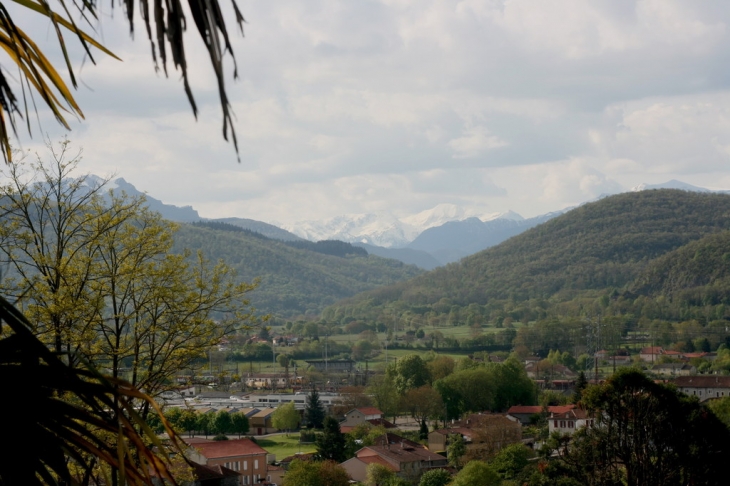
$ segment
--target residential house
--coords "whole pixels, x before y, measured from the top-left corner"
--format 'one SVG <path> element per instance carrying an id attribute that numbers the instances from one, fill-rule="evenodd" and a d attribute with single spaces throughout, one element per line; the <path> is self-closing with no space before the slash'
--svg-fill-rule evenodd
<path id="1" fill-rule="evenodd" d="M 510 407 L 507 412 L 507 415 L 512 417 L 517 420 L 523 425 L 530 425 L 533 416 L 542 414 L 543 412 L 547 412 L 548 414 L 555 413 L 561 413 L 576 407 L 571 404 L 570 405 L 560 406 L 548 406 L 546 411 L 542 406 L 537 405 L 533 406 L 525 406 L 519 405 Z"/>
<path id="2" fill-rule="evenodd" d="M 594 418 L 588 414 L 585 410 L 578 408 L 575 408 L 559 413 L 551 413 L 548 421 L 549 433 L 556 431 L 562 434 L 572 435 L 578 429 L 588 426 L 592 426 L 594 422 Z"/>
<path id="3" fill-rule="evenodd" d="M 374 407 L 362 407 L 360 408 L 352 409 L 345 414 L 345 418 L 340 424 L 340 430 L 344 433 L 348 433 L 355 427 L 361 424 L 366 423 L 371 426 L 382 426 L 387 429 L 395 428 L 395 425 L 384 419 L 382 411 Z"/>
<path id="4" fill-rule="evenodd" d="M 696 367 L 686 363 L 663 363 L 661 364 L 655 364 L 651 369 L 652 372 L 656 374 L 668 376 L 686 376 L 695 375 L 697 371 Z"/>
<path id="5" fill-rule="evenodd" d="M 448 466 L 445 457 L 430 451 L 422 445 L 400 437 L 394 434 L 385 434 L 386 439 L 381 438 L 380 445 L 376 445 L 364 447 L 356 452 L 356 457 L 359 461 L 345 461 L 342 465 L 355 481 L 364 481 L 365 478 L 360 476 L 368 464 L 375 462 L 390 468 L 400 477 L 409 481 L 416 481 L 426 470 Z"/>
<path id="6" fill-rule="evenodd" d="M 642 348 L 639 354 L 640 359 L 645 362 L 653 363 L 658 361 L 660 356 L 664 355 L 664 348 L 657 346 L 648 347 Z"/>
<path id="7" fill-rule="evenodd" d="M 704 375 L 697 375 L 693 376 L 679 376 L 673 381 L 679 390 L 688 395 L 697 396 L 701 402 L 714 398 L 720 398 L 730 396 L 730 376 Z"/>
<path id="8" fill-rule="evenodd" d="M 577 377 L 576 373 L 563 365 L 554 363 L 546 364 L 542 362 L 532 362 L 525 366 L 525 369 L 527 376 L 533 379 L 548 379 L 550 380 L 558 378 L 562 378 L 573 379 Z"/>
<path id="9" fill-rule="evenodd" d="M 197 439 L 187 439 L 186 441 L 190 447 L 187 452 L 188 459 L 196 463 L 211 467 L 222 466 L 227 469 L 235 471 L 239 476 L 241 486 L 258 484 L 267 477 L 267 451 L 249 439 L 236 439 L 221 441 L 217 441 Z"/>

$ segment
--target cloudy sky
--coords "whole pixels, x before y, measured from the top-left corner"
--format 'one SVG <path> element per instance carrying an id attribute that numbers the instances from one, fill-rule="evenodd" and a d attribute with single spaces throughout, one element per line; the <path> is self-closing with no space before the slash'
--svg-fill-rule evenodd
<path id="1" fill-rule="evenodd" d="M 674 179 L 713 189 L 730 189 L 730 3 L 725 1 L 619 0 L 462 0 L 300 1 L 238 0 L 247 22 L 244 36 L 232 34 L 240 78 L 234 82 L 229 62 L 227 84 L 235 114 L 241 161 L 221 136 L 221 117 L 213 75 L 193 34 L 188 44 L 194 91 L 202 111 L 196 123 L 184 95 L 178 74 L 170 69 L 170 79 L 155 73 L 141 23 L 132 42 L 120 9 L 105 13 L 98 35 L 124 62 L 99 56 L 96 67 L 75 56 L 81 83 L 77 96 L 87 120 L 74 123 L 68 138 L 84 150 L 83 171 L 101 174 L 112 172 L 167 203 L 191 205 L 206 217 L 237 216 L 284 224 L 351 213 L 387 211 L 406 216 L 447 202 L 488 212 L 512 210 L 528 217 L 587 201 L 603 193 L 620 192 L 640 183 L 659 183 Z M 46 24 L 25 14 L 40 44 L 50 46 L 54 37 Z M 64 133 L 42 112 L 42 130 L 55 140 Z M 24 149 L 40 147 L 41 138 L 36 127 L 34 138 L 20 137 Z"/>

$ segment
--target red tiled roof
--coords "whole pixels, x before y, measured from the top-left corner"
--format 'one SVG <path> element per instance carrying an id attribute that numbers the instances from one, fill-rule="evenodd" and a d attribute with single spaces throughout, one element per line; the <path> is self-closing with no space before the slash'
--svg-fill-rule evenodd
<path id="1" fill-rule="evenodd" d="M 543 412 L 543 407 L 538 405 L 532 406 L 523 406 L 519 405 L 510 407 L 507 412 L 509 414 L 538 414 Z M 563 413 L 576 407 L 571 403 L 570 405 L 560 406 L 550 406 L 546 408 L 549 413 Z"/>
<path id="2" fill-rule="evenodd" d="M 730 376 L 699 375 L 695 376 L 681 376 L 674 379 L 674 382 L 677 387 L 702 388 L 725 388 L 730 387 Z"/>
<path id="3" fill-rule="evenodd" d="M 662 347 L 655 346 L 653 347 L 646 347 L 641 349 L 640 354 L 651 354 L 655 355 L 662 354 L 664 351 Z"/>
<path id="4" fill-rule="evenodd" d="M 587 413 L 584 409 L 574 408 L 576 409 L 569 410 L 565 412 L 559 413 L 551 413 L 550 419 L 554 419 L 558 418 L 561 419 L 584 419 L 589 417 Z"/>
<path id="5" fill-rule="evenodd" d="M 249 439 L 236 439 L 234 440 L 212 441 L 190 441 L 189 444 L 200 452 L 206 459 L 222 458 L 248 455 L 265 454 L 268 452 Z"/>
<path id="6" fill-rule="evenodd" d="M 363 408 L 359 408 L 355 409 L 366 415 L 383 415 L 382 411 L 374 407 L 361 407 Z"/>

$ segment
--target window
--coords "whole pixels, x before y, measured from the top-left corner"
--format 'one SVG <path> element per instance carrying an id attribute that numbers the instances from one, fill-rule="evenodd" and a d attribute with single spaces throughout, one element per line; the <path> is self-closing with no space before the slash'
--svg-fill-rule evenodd
<path id="1" fill-rule="evenodd" d="M 247 461 L 243 461 L 243 469 L 244 471 L 248 469 L 247 467 L 248 463 Z"/>
<path id="2" fill-rule="evenodd" d="M 248 485 L 249 483 L 249 477 L 247 476 L 243 476 L 243 483 L 244 485 Z"/>
<path id="3" fill-rule="evenodd" d="M 259 468 L 258 459 L 255 459 L 254 462 L 254 469 L 258 469 Z"/>
<path id="4" fill-rule="evenodd" d="M 558 425 L 558 421 L 556 420 L 554 420 L 554 427 L 556 427 L 557 429 Z"/>

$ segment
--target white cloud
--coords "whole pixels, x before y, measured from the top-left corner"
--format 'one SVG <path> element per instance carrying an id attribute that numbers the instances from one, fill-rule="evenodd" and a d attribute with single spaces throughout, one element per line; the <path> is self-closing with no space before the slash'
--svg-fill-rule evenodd
<path id="1" fill-rule="evenodd" d="M 449 147 L 454 151 L 453 158 L 470 158 L 479 156 L 490 150 L 507 146 L 508 143 L 496 136 L 490 134 L 489 130 L 483 126 L 478 126 L 466 129 L 463 136 L 458 138 L 453 139 L 448 142 Z"/>

